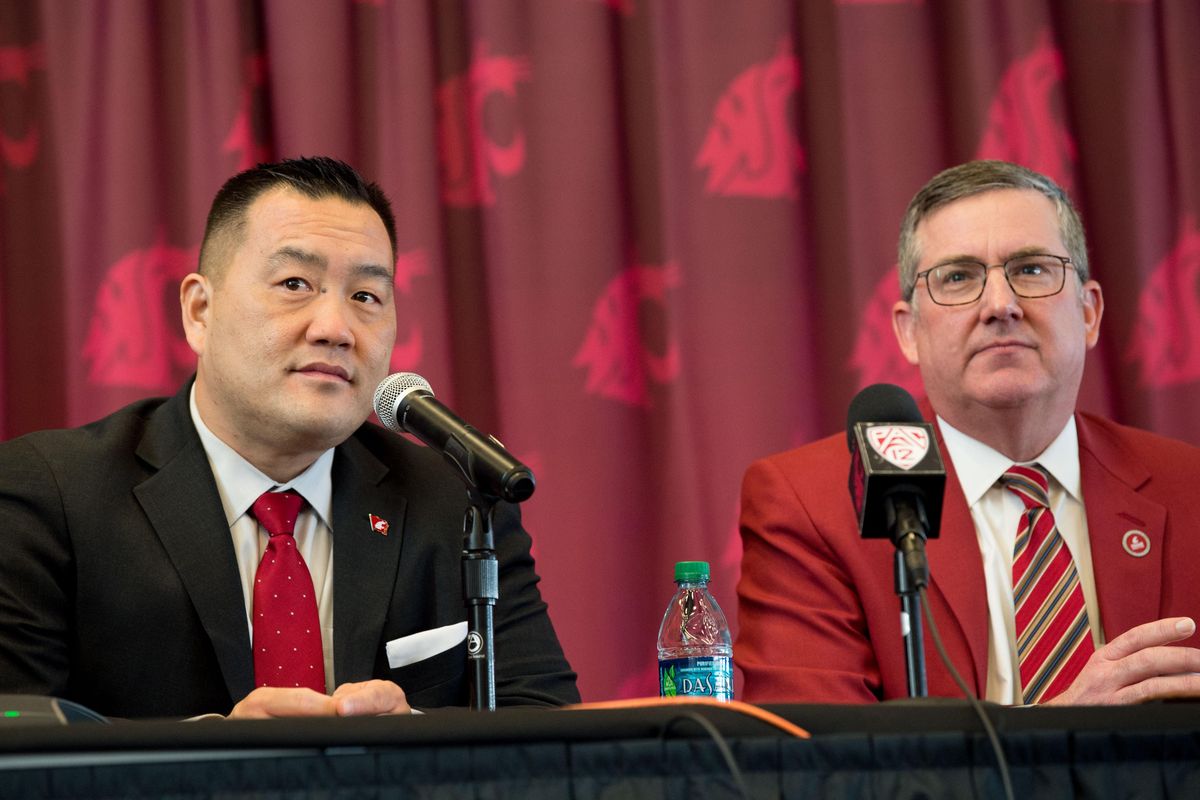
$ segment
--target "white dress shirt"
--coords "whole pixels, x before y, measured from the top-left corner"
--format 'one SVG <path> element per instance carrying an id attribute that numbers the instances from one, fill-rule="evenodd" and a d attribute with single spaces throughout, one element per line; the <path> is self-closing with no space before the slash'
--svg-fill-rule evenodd
<path id="1" fill-rule="evenodd" d="M 1015 706 L 1024 703 L 1020 693 L 1018 655 L 1016 646 L 1012 576 L 1013 552 L 1017 529 L 1025 507 L 1019 498 L 997 482 L 1013 462 L 1002 454 L 959 431 L 938 417 L 940 428 L 974 522 L 984 568 L 989 614 L 989 646 L 986 700 Z M 1025 464 L 1039 463 L 1049 474 L 1049 503 L 1059 531 L 1075 562 L 1095 645 L 1103 644 L 1080 473 L 1076 424 L 1073 415 L 1060 433 L 1040 455 Z"/>
<path id="2" fill-rule="evenodd" d="M 249 511 L 257 498 L 265 491 L 293 489 L 307 501 L 296 522 L 294 537 L 299 551 L 310 571 L 317 600 L 325 668 L 326 691 L 331 692 L 336 685 L 333 670 L 333 589 L 332 500 L 331 471 L 334 449 L 327 450 L 305 471 L 286 484 L 278 484 L 255 467 L 215 435 L 204 423 L 197 408 L 193 384 L 190 399 L 190 411 L 213 473 L 228 524 L 240 575 L 250 641 L 254 639 L 252 613 L 254 577 L 270 536 Z"/>

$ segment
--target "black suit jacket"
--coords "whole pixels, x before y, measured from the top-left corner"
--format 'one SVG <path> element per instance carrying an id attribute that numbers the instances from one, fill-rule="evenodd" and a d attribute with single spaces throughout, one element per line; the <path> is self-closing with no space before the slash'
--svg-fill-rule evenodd
<path id="1" fill-rule="evenodd" d="M 232 543 L 211 469 L 188 411 L 189 382 L 172 398 L 140 401 L 83 428 L 35 433 L 0 444 L 0 692 L 56 695 L 116 717 L 168 717 L 227 711 L 253 688 L 253 665 L 246 613 Z M 466 492 L 440 455 L 366 423 L 336 449 L 332 470 L 334 566 L 334 672 L 337 683 L 387 677 L 400 685 L 415 708 L 468 704 L 465 645 L 395 671 L 388 666 L 384 645 L 395 638 L 465 620 L 460 559 Z M 496 512 L 495 545 L 500 571 L 500 598 L 494 612 L 497 705 L 556 704 L 578 701 L 575 677 L 565 659 L 539 593 L 530 547 L 515 507 L 501 504 Z M 370 513 L 391 523 L 386 537 L 370 529 Z"/>

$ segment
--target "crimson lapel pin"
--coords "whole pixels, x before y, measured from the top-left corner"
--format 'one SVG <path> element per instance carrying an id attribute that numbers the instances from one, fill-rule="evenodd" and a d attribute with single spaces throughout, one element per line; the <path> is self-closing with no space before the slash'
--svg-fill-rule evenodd
<path id="1" fill-rule="evenodd" d="M 1122 536 L 1122 545 L 1124 549 L 1129 555 L 1140 558 L 1145 556 L 1150 552 L 1151 546 L 1150 540 L 1146 533 L 1139 530 L 1129 530 Z"/>

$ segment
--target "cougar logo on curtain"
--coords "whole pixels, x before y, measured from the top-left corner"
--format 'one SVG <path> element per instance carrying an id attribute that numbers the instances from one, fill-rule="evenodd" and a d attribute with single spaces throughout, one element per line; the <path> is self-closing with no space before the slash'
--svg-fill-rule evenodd
<path id="1" fill-rule="evenodd" d="M 898 281 L 896 267 L 892 266 L 878 281 L 865 309 L 858 331 L 851 357 L 851 365 L 858 373 L 858 384 L 865 385 L 879 383 L 892 383 L 900 386 L 915 395 L 923 393 L 923 385 L 918 368 L 908 363 L 895 339 L 892 327 L 891 316 L 892 307 L 898 299 Z"/>
<path id="2" fill-rule="evenodd" d="M 45 56 L 44 45 L 40 42 L 22 46 L 0 46 L 0 84 L 14 83 L 23 91 L 29 88 L 30 74 L 34 69 L 45 69 Z M 24 170 L 33 164 L 40 147 L 40 129 L 35 120 L 30 120 L 23 133 L 9 136 L 7 125 L 0 129 L 0 158 L 3 162 L 1 166 Z M 5 191 L 0 172 L 0 195 Z"/>
<path id="3" fill-rule="evenodd" d="M 665 315 L 666 292 L 681 285 L 681 270 L 677 263 L 669 263 L 661 266 L 635 265 L 627 268 L 609 283 L 593 308 L 592 321 L 582 345 L 572 360 L 574 366 L 588 368 L 585 386 L 586 392 L 644 408 L 651 407 L 650 383 L 663 384 L 674 380 L 679 374 L 681 361 L 678 344 L 668 332 L 660 354 L 646 343 L 649 315 L 655 312 Z"/>
<path id="4" fill-rule="evenodd" d="M 1200 380 L 1200 232 L 1193 217 L 1182 221 L 1180 235 L 1174 248 L 1154 269 L 1141 292 L 1138 303 L 1138 313 L 1126 359 L 1140 363 L 1139 381 L 1142 385 L 1160 389 Z"/>
<path id="5" fill-rule="evenodd" d="M 1072 190 L 1076 145 L 1054 110 L 1062 106 L 1057 91 L 1065 74 L 1064 60 L 1060 51 L 1053 46 L 1049 32 L 1043 32 L 1034 50 L 1027 56 L 1014 62 L 1005 73 L 989 108 L 988 125 L 978 148 L 977 157 L 981 159 L 1000 159 L 1015 162 L 1044 173 L 1052 178 L 1068 191 Z"/>
<path id="6" fill-rule="evenodd" d="M 413 370 L 420 364 L 423 354 L 423 331 L 415 311 L 415 307 L 411 306 L 407 314 L 398 309 L 397 320 L 408 319 L 409 329 L 407 334 L 403 339 L 399 338 L 399 330 L 390 361 L 390 368 L 392 372 Z M 424 249 L 417 249 L 399 255 L 396 260 L 394 284 L 398 305 L 402 302 L 401 298 L 410 298 L 412 294 L 412 284 L 415 279 L 429 274 L 428 254 Z"/>
<path id="7" fill-rule="evenodd" d="M 467 73 L 448 78 L 437 90 L 437 106 L 442 199 L 447 205 L 459 207 L 490 206 L 496 201 L 492 175 L 513 176 L 525 166 L 525 137 L 515 110 L 518 81 L 528 80 L 531 74 L 528 59 L 522 57 L 488 56 L 486 43 L 478 43 Z"/>
<path id="8" fill-rule="evenodd" d="M 695 167 L 708 170 L 705 191 L 710 194 L 767 197 L 791 197 L 796 195 L 798 176 L 805 166 L 804 151 L 789 119 L 789 101 L 801 86 L 801 64 L 788 39 L 780 41 L 776 55 L 745 70 L 736 77 L 717 103 L 712 122 L 695 161 Z"/>
<path id="9" fill-rule="evenodd" d="M 195 364 L 194 355 L 183 336 L 180 324 L 178 287 L 182 278 L 193 270 L 198 258 L 198 246 L 185 249 L 168 246 L 161 234 L 157 243 L 147 249 L 130 251 L 108 269 L 98 290 L 82 353 L 88 364 L 88 381 L 97 386 L 124 386 L 163 391 L 171 390 Z"/>
<path id="10" fill-rule="evenodd" d="M 270 156 L 269 149 L 256 134 L 256 130 L 261 131 L 262 125 L 255 125 L 257 108 L 254 101 L 255 92 L 264 84 L 265 66 L 261 54 L 247 56 L 244 66 L 245 81 L 240 93 L 239 108 L 228 133 L 221 146 L 221 152 L 238 155 L 236 171 L 249 169 L 258 163 L 268 161 Z"/>
<path id="11" fill-rule="evenodd" d="M 912 469 L 924 459 L 929 450 L 929 438 L 921 427 L 897 425 L 868 426 L 865 433 L 865 437 L 874 451 L 887 461 L 904 470 Z"/>

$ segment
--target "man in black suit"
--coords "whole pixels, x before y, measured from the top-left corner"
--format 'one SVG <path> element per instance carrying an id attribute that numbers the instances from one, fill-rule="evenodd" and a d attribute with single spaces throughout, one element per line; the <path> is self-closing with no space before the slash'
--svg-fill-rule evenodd
<path id="1" fill-rule="evenodd" d="M 386 374 L 396 326 L 393 296 L 395 225 L 383 192 L 340 161 L 315 157 L 257 166 L 230 179 L 213 201 L 196 272 L 183 279 L 180 295 L 185 334 L 198 359 L 196 375 L 174 397 L 141 401 L 80 429 L 34 433 L 0 446 L 0 692 L 56 695 L 117 717 L 183 717 L 215 712 L 236 717 L 375 714 L 468 703 L 460 552 L 465 490 L 439 455 L 367 423 L 375 388 Z M 497 704 L 561 704 L 578 700 L 577 688 L 538 591 L 530 546 L 515 507 L 499 505 L 494 526 L 501 590 L 494 617 Z M 290 538 L 305 568 L 303 597 L 321 630 L 313 632 L 315 688 L 276 685 L 252 651 L 260 649 L 252 621 L 261 614 L 255 588 L 269 535 L 256 518 L 256 498 L 291 489 L 304 498 Z"/>

